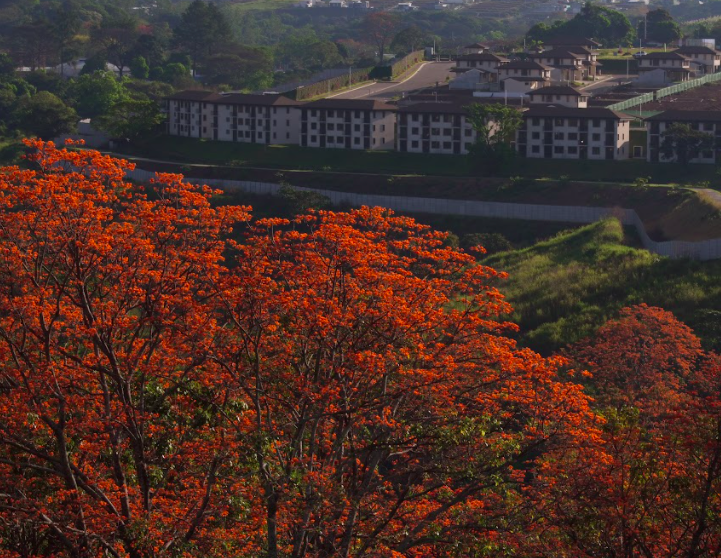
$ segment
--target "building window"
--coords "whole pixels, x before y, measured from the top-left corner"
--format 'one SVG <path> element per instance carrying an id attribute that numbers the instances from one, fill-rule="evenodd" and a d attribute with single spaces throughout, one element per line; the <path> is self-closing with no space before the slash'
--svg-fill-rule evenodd
<path id="1" fill-rule="evenodd" d="M 451 136 L 452 134 L 452 130 L 448 128 L 447 128 L 443 130 L 443 135 L 446 136 Z"/>
<path id="2" fill-rule="evenodd" d="M 532 139 L 536 140 L 540 139 L 540 132 L 532 132 Z"/>
<path id="3" fill-rule="evenodd" d="M 313 135 L 310 137 L 310 141 L 312 142 L 316 142 L 317 140 L 317 136 Z"/>
<path id="4" fill-rule="evenodd" d="M 438 141 L 432 141 L 431 144 L 431 148 L 436 149 L 438 149 L 440 146 L 440 142 Z"/>
<path id="5" fill-rule="evenodd" d="M 593 134 L 592 135 L 592 140 L 595 141 L 600 141 L 600 135 L 599 133 L 595 133 Z"/>
<path id="6" fill-rule="evenodd" d="M 562 132 L 557 132 L 555 133 L 554 134 L 554 140 L 564 140 L 565 136 L 566 135 Z"/>
<path id="7" fill-rule="evenodd" d="M 411 120 L 414 122 L 417 122 L 419 118 L 420 117 L 416 114 L 414 114 L 411 116 Z"/>
<path id="8" fill-rule="evenodd" d="M 558 118 L 554 119 L 554 124 L 557 126 L 563 126 L 564 124 L 564 119 L 562 118 Z"/>
<path id="9" fill-rule="evenodd" d="M 359 124 L 355 124 L 354 127 L 354 131 L 358 132 L 362 129 L 361 128 Z"/>
<path id="10" fill-rule="evenodd" d="M 311 128 L 312 130 L 316 130 L 317 128 L 317 124 L 315 123 L 311 123 Z"/>
<path id="11" fill-rule="evenodd" d="M 540 118 L 536 117 L 535 116 L 532 120 L 532 124 L 535 126 L 539 126 L 540 124 Z"/>
<path id="12" fill-rule="evenodd" d="M 358 137 L 354 138 L 354 143 L 355 145 L 359 145 L 360 143 L 360 138 L 356 138 Z"/>
<path id="13" fill-rule="evenodd" d="M 311 116 L 313 117 L 317 116 L 317 111 L 314 109 L 309 112 L 311 112 Z"/>
<path id="14" fill-rule="evenodd" d="M 562 146 L 554 146 L 554 153 L 557 154 L 563 154 L 564 152 L 564 147 Z"/>
<path id="15" fill-rule="evenodd" d="M 385 125 L 381 125 L 381 132 L 384 132 L 385 130 Z"/>
<path id="16" fill-rule="evenodd" d="M 327 116 L 331 118 L 335 116 L 334 110 L 328 110 L 327 112 Z"/>
<path id="17" fill-rule="evenodd" d="M 330 132 L 331 131 L 335 130 L 335 125 L 331 123 L 330 122 L 327 126 L 327 128 Z"/>
<path id="18" fill-rule="evenodd" d="M 539 153 L 540 149 L 538 145 L 534 145 L 530 147 L 532 148 L 531 149 L 532 153 Z"/>
<path id="19" fill-rule="evenodd" d="M 601 123 L 600 124 L 600 119 L 596 118 L 594 120 L 593 118 L 592 125 L 595 127 L 600 127 Z"/>
<path id="20" fill-rule="evenodd" d="M 569 133 L 568 136 L 568 140 L 570 140 L 574 141 L 578 139 L 578 134 L 576 133 Z"/>
<path id="21" fill-rule="evenodd" d="M 592 147 L 592 154 L 595 155 L 599 155 L 600 153 L 600 148 L 598 147 Z"/>
<path id="22" fill-rule="evenodd" d="M 327 141 L 329 144 L 335 143 L 335 141 L 333 137 L 329 137 L 328 136 Z"/>
<path id="23" fill-rule="evenodd" d="M 568 154 L 577 154 L 578 150 L 579 149 L 575 146 L 569 146 L 568 149 Z"/>
<path id="24" fill-rule="evenodd" d="M 416 140 L 415 140 L 411 142 L 411 146 L 414 148 L 418 148 L 419 144 L 420 143 Z"/>
<path id="25" fill-rule="evenodd" d="M 419 128 L 415 127 L 411 129 L 411 133 L 415 135 L 419 134 Z"/>
<path id="26" fill-rule="evenodd" d="M 443 142 L 443 148 L 446 149 L 451 149 L 452 147 L 451 142 Z"/>
<path id="27" fill-rule="evenodd" d="M 465 137 L 471 137 L 472 135 L 472 130 L 470 129 L 465 129 L 464 132 Z"/>
<path id="28" fill-rule="evenodd" d="M 578 127 L 578 119 L 574 118 L 572 118 L 568 120 L 568 126 L 571 127 Z"/>

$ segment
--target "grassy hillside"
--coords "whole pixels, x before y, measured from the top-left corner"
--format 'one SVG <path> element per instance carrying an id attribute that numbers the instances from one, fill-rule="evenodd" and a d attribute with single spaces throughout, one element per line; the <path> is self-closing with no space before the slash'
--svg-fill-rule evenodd
<path id="1" fill-rule="evenodd" d="M 484 263 L 509 273 L 509 278 L 498 285 L 515 308 L 513 318 L 521 327 L 521 341 L 543 352 L 549 352 L 590 334 L 602 323 L 624 306 L 643 302 L 666 308 L 697 331 L 708 347 L 721 348 L 721 313 L 717 309 L 721 309 L 721 261 L 705 262 L 666 259 L 630 246 L 619 223 L 612 219 L 566 232 L 524 249 L 502 253 L 486 258 Z"/>

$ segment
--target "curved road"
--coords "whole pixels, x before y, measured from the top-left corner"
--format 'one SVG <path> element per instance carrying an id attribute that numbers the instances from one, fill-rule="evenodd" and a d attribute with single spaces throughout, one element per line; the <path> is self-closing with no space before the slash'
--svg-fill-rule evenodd
<path id="1" fill-rule="evenodd" d="M 425 62 L 415 69 L 408 75 L 402 76 L 401 81 L 377 82 L 355 89 L 331 96 L 332 98 L 345 99 L 364 99 L 387 100 L 409 92 L 433 86 L 437 83 L 444 84 L 447 76 L 454 77 L 450 70 L 455 64 L 451 62 Z"/>

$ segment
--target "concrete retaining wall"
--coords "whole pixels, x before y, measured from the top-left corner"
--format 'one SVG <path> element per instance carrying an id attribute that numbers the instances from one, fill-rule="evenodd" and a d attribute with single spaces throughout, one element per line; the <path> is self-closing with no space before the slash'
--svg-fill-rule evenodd
<path id="1" fill-rule="evenodd" d="M 639 216 L 631 209 L 527 204 L 466 200 L 360 194 L 298 187 L 299 190 L 313 191 L 328 197 L 334 205 L 367 206 L 381 206 L 399 211 L 480 217 L 577 223 L 591 223 L 607 217 L 615 217 L 624 225 L 633 226 L 638 232 L 644 246 L 649 251 L 672 258 L 687 258 L 705 260 L 721 258 L 721 238 L 697 242 L 671 241 L 656 242 L 649 237 Z M 273 183 L 216 179 L 201 179 L 185 178 L 188 182 L 207 185 L 230 191 L 240 190 L 255 194 L 277 195 L 281 186 Z M 141 182 L 146 182 L 155 177 L 155 173 L 140 169 L 127 173 L 128 178 Z"/>

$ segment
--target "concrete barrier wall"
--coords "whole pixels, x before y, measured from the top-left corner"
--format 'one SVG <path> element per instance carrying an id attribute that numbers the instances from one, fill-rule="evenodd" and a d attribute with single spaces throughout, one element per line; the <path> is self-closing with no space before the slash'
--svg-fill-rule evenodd
<path id="1" fill-rule="evenodd" d="M 479 217 L 559 222 L 587 224 L 609 217 L 615 217 L 624 225 L 633 226 L 638 232 L 644 247 L 649 251 L 671 258 L 685 258 L 708 260 L 721 258 L 721 238 L 696 242 L 674 241 L 654 241 L 648 235 L 638 214 L 633 209 L 510 203 L 467 200 L 361 194 L 320 189 L 297 187 L 297 189 L 316 192 L 328 197 L 334 205 L 364 206 L 383 206 L 398 211 Z M 196 179 L 185 177 L 188 182 L 207 185 L 230 191 L 239 190 L 255 194 L 277 195 L 282 186 L 272 183 L 215 179 Z M 127 172 L 128 178 L 141 182 L 146 182 L 155 177 L 155 173 L 140 169 Z"/>

